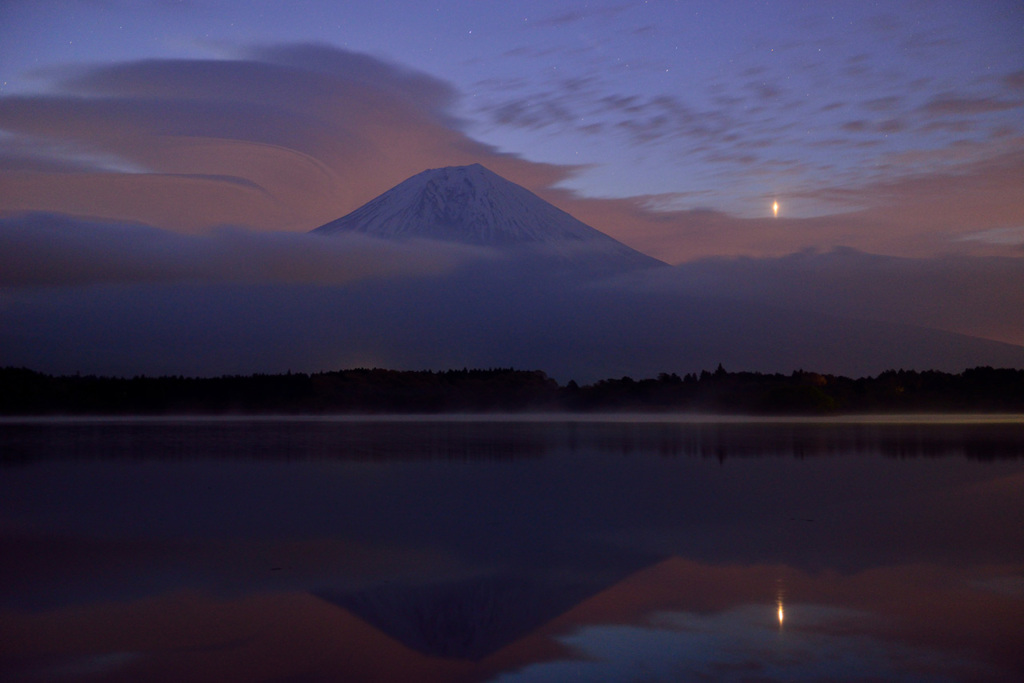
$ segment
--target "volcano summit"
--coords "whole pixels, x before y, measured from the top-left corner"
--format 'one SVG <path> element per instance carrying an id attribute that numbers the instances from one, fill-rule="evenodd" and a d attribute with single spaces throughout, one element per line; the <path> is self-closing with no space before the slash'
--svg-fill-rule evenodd
<path id="1" fill-rule="evenodd" d="M 505 179 L 479 164 L 426 170 L 406 180 L 347 215 L 317 228 L 312 232 L 328 235 L 355 233 L 386 239 L 425 239 L 505 249 L 529 250 L 577 261 L 583 254 L 617 260 L 621 266 L 630 268 L 658 266 L 664 263 L 631 248 L 580 221 L 522 187 Z"/>

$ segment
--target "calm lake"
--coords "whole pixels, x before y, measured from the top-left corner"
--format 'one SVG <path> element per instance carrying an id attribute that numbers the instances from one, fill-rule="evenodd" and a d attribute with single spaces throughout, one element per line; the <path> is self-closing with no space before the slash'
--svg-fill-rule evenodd
<path id="1" fill-rule="evenodd" d="M 0 679 L 14 681 L 450 681 L 806 680 L 1023 681 L 1024 675 L 1024 423 L 1018 421 L 744 421 L 550 417 L 531 419 L 148 419 L 0 421 Z"/>

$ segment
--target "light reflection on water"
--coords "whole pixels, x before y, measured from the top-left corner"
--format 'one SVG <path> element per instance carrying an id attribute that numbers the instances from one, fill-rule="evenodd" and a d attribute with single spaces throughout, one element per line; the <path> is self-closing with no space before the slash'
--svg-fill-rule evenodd
<path id="1" fill-rule="evenodd" d="M 1024 437 L 1020 422 L 779 423 L 556 420 L 166 420 L 11 421 L 0 426 L 0 680 L 76 680 L 720 680 L 1019 680 L 1024 660 Z"/>

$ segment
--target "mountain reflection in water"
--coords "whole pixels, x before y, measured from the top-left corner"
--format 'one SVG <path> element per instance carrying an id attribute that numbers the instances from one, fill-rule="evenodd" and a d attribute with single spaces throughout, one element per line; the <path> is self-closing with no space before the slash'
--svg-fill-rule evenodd
<path id="1" fill-rule="evenodd" d="M 1024 427 L 1019 423 L 816 423 L 523 420 L 165 420 L 0 422 L 0 680 L 376 680 L 443 681 L 514 680 L 1020 680 L 1024 660 Z"/>

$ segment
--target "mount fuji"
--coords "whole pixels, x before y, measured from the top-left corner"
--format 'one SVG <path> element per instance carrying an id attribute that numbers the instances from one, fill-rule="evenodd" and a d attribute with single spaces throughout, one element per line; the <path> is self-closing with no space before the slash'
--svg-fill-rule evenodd
<path id="1" fill-rule="evenodd" d="M 426 170 L 411 177 L 352 212 L 315 229 L 314 233 L 332 235 L 357 233 L 384 239 L 426 239 L 544 255 L 566 262 L 591 264 L 625 270 L 667 265 L 662 262 L 635 250 L 580 221 L 519 185 L 507 180 L 479 164 Z"/>

